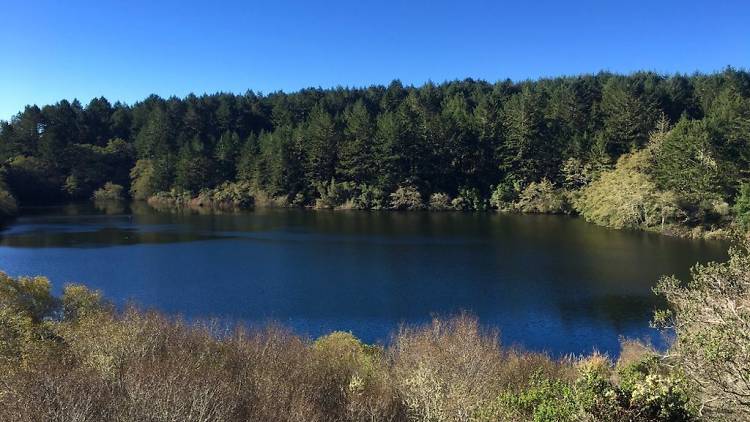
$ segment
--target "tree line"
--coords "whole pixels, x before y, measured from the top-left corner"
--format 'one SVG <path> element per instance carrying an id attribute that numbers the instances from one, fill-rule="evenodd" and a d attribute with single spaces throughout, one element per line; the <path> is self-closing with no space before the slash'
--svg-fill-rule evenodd
<path id="1" fill-rule="evenodd" d="M 492 83 L 474 79 L 408 87 L 398 81 L 364 88 L 305 89 L 295 93 L 190 95 L 184 98 L 152 96 L 131 106 L 97 97 L 87 105 L 67 100 L 41 107 L 29 106 L 8 121 L 0 122 L 0 160 L 9 190 L 23 204 L 89 198 L 108 183 L 136 199 L 147 199 L 162 191 L 191 195 L 239 182 L 251 192 L 291 205 L 363 208 L 413 208 L 423 206 L 458 209 L 513 208 L 537 213 L 570 210 L 585 213 L 578 194 L 601 175 L 615 170 L 618 159 L 649 149 L 649 164 L 639 167 L 659 194 L 673 194 L 671 219 L 698 222 L 721 219 L 723 209 L 734 205 L 750 175 L 750 73 L 731 68 L 714 74 L 668 75 L 644 71 L 626 75 L 606 73 L 515 82 L 508 80 Z M 649 216 L 639 215 L 634 221 L 647 220 Z"/>

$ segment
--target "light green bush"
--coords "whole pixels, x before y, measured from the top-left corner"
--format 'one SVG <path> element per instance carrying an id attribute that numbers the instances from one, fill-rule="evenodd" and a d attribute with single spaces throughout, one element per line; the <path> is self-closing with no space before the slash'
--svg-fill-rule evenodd
<path id="1" fill-rule="evenodd" d="M 486 202 L 482 197 L 480 193 L 477 189 L 467 188 L 461 188 L 459 192 L 458 196 L 452 200 L 451 204 L 453 209 L 463 211 L 481 211 L 487 209 Z"/>
<path id="2" fill-rule="evenodd" d="M 420 192 L 413 186 L 409 185 L 405 185 L 399 187 L 394 193 L 390 194 L 390 204 L 392 209 L 401 210 L 421 210 L 424 206 Z"/>
<path id="3" fill-rule="evenodd" d="M 672 192 L 658 190 L 656 186 L 642 169 L 648 159 L 648 151 L 641 151 L 637 153 L 623 155 L 613 170 L 600 175 L 600 177 L 582 190 L 574 205 L 575 209 L 589 222 L 612 228 L 632 228 L 662 226 L 678 217 L 680 213 L 676 197 Z"/>
<path id="4" fill-rule="evenodd" d="M 93 195 L 93 199 L 96 201 L 122 201 L 124 198 L 123 194 L 124 190 L 123 186 L 110 182 L 106 182 L 104 186 L 96 190 Z"/>
<path id="5" fill-rule="evenodd" d="M 429 201 L 429 209 L 432 211 L 444 211 L 453 209 L 450 196 L 445 193 L 439 192 L 431 194 Z"/>
<path id="6" fill-rule="evenodd" d="M 563 192 L 555 187 L 547 178 L 539 182 L 533 182 L 527 185 L 521 192 L 517 200 L 513 205 L 515 210 L 525 213 L 537 213 L 552 214 L 563 213 L 567 211 L 567 204 L 565 196 Z"/>

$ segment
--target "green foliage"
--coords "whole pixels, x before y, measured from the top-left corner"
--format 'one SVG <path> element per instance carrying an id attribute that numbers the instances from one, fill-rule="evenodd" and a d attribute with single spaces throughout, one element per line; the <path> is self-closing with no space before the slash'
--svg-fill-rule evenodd
<path id="1" fill-rule="evenodd" d="M 255 190 L 251 184 L 247 182 L 225 182 L 211 190 L 206 190 L 202 191 L 198 198 L 204 198 L 207 206 L 219 208 L 248 209 L 253 207 L 255 203 Z"/>
<path id="2" fill-rule="evenodd" d="M 659 189 L 674 192 L 684 207 L 705 210 L 711 208 L 711 204 L 722 199 L 724 191 L 728 189 L 727 182 L 723 178 L 726 173 L 719 158 L 710 141 L 710 134 L 705 121 L 693 121 L 683 118 L 653 146 L 653 160 L 648 170 Z"/>
<path id="3" fill-rule="evenodd" d="M 430 196 L 428 208 L 432 211 L 444 211 L 448 210 L 453 209 L 451 198 L 447 194 L 443 193 L 434 193 Z"/>
<path id="4" fill-rule="evenodd" d="M 399 210 L 418 210 L 423 208 L 422 198 L 420 193 L 414 186 L 408 185 L 400 186 L 395 192 L 390 195 L 390 205 L 392 209 Z"/>
<path id="5" fill-rule="evenodd" d="M 63 195 L 61 188 L 63 182 L 63 178 L 55 172 L 50 164 L 40 158 L 23 156 L 15 156 L 6 164 L 6 182 L 16 198 L 22 203 L 34 203 L 39 202 L 42 198 L 46 198 L 47 200 L 59 198 Z"/>
<path id="6" fill-rule="evenodd" d="M 0 222 L 4 219 L 12 216 L 16 214 L 18 209 L 16 200 L 10 192 L 0 174 Z"/>
<path id="7" fill-rule="evenodd" d="M 131 181 L 131 196 L 137 200 L 145 200 L 156 193 L 166 189 L 169 183 L 168 168 L 168 163 L 161 161 L 156 162 L 148 159 L 142 159 L 137 161 L 130 172 Z"/>
<path id="8" fill-rule="evenodd" d="M 122 201 L 124 198 L 123 194 L 124 190 L 123 186 L 110 182 L 106 182 L 103 187 L 96 190 L 93 195 L 93 199 L 97 201 Z"/>
<path id="9" fill-rule="evenodd" d="M 55 298 L 51 295 L 51 286 L 49 280 L 44 277 L 25 277 L 13 278 L 4 273 L 0 272 L 0 307 L 9 308 L 15 312 L 29 317 L 33 322 L 38 323 L 44 318 L 50 315 L 56 304 Z"/>
<path id="10" fill-rule="evenodd" d="M 531 182 L 521 191 L 517 200 L 513 205 L 516 210 L 526 213 L 548 213 L 553 214 L 566 212 L 568 208 L 563 192 L 558 189 L 546 178 L 539 182 Z"/>
<path id="11" fill-rule="evenodd" d="M 649 150 L 644 150 L 621 157 L 614 169 L 601 174 L 599 178 L 584 188 L 574 204 L 575 209 L 588 221 L 601 225 L 614 228 L 633 228 L 663 225 L 676 217 L 679 213 L 676 196 L 668 191 L 660 191 L 644 170 L 648 165 L 651 156 Z"/>
<path id="12" fill-rule="evenodd" d="M 77 284 L 69 284 L 65 286 L 61 299 L 62 316 L 65 321 L 74 321 L 85 318 L 91 317 L 100 313 L 110 310 L 110 306 L 105 302 L 100 291 L 92 291 L 83 285 Z"/>
<path id="13" fill-rule="evenodd" d="M 737 196 L 733 208 L 733 210 L 737 217 L 738 224 L 745 230 L 750 230 L 750 183 L 743 183 Z"/>
<path id="14" fill-rule="evenodd" d="M 578 409 L 576 405 L 573 388 L 567 383 L 561 380 L 552 380 L 536 375 L 532 380 L 530 386 L 519 393 L 506 393 L 502 395 L 491 405 L 478 412 L 476 419 L 489 421 L 503 419 L 516 420 L 520 419 L 538 422 L 561 422 L 578 420 Z"/>
<path id="15" fill-rule="evenodd" d="M 481 197 L 480 193 L 477 189 L 465 188 L 460 189 L 458 194 L 451 202 L 452 209 L 466 211 L 481 211 L 487 209 L 486 201 Z"/>
<path id="16" fill-rule="evenodd" d="M 262 193 L 273 204 L 315 205 L 331 208 L 390 208 L 392 195 L 403 199 L 407 185 L 429 198 L 428 194 L 443 193 L 451 197 L 451 208 L 466 210 L 498 209 L 537 212 L 567 212 L 564 202 L 575 202 L 589 220 L 614 227 L 644 227 L 678 231 L 671 225 L 715 229 L 729 225 L 728 205 L 750 175 L 749 73 L 729 68 L 716 74 L 664 75 L 644 71 L 626 75 L 606 73 L 518 82 L 453 81 L 416 87 L 394 82 L 388 86 L 304 90 L 294 93 L 189 95 L 183 99 L 152 96 L 131 106 L 94 99 L 86 106 L 68 100 L 42 107 L 30 106 L 0 126 L 0 161 L 4 164 L 8 189 L 21 204 L 88 198 L 107 182 L 120 185 L 140 201 L 160 192 L 187 191 L 194 196 L 225 183 L 248 182 L 260 199 Z M 637 155 L 647 150 L 645 163 L 636 169 L 612 170 L 610 164 L 625 156 Z M 398 208 L 422 208 L 412 201 Z M 619 187 L 625 188 L 625 199 L 617 199 Z M 668 121 L 678 122 L 670 131 Z"/>
<path id="17" fill-rule="evenodd" d="M 520 183 L 514 180 L 504 180 L 493 189 L 490 200 L 491 207 L 503 211 L 512 209 L 513 203 L 518 197 L 521 191 L 521 187 Z"/>
<path id="18" fill-rule="evenodd" d="M 319 197 L 316 201 L 315 208 L 324 209 L 331 209 L 339 207 L 354 196 L 354 188 L 353 184 L 344 182 L 342 183 L 337 183 L 335 179 L 331 179 L 328 183 L 322 183 L 318 185 Z"/>

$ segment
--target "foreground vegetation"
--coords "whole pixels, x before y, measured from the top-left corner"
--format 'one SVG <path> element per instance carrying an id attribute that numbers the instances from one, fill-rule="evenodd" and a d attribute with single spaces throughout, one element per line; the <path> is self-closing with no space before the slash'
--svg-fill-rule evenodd
<path id="1" fill-rule="evenodd" d="M 733 249 L 729 263 L 697 266 L 687 285 L 667 276 L 656 289 L 667 298 L 672 310 L 658 313 L 656 321 L 676 336 L 673 346 L 663 355 L 637 342 L 625 341 L 616 363 L 601 355 L 553 359 L 546 355 L 502 348 L 496 332 L 481 328 L 475 318 L 465 315 L 432 321 L 428 326 L 400 328 L 386 347 L 363 344 L 349 333 L 335 332 L 312 341 L 273 325 L 258 329 L 224 328 L 219 324 L 192 323 L 131 307 L 118 311 L 97 293 L 79 285 L 67 285 L 61 297 L 53 297 L 46 278 L 13 278 L 0 273 L 0 421 L 243 421 L 634 421 L 747 420 L 750 416 L 750 255 L 747 245 Z"/>
<path id="2" fill-rule="evenodd" d="M 76 101 L 28 107 L 8 122 L 0 122 L 0 158 L 11 193 L 23 204 L 73 199 L 129 196 L 163 206 L 214 206 L 240 208 L 260 204 L 327 208 L 469 210 L 496 209 L 515 212 L 578 213 L 595 223 L 618 228 L 629 227 L 695 235 L 723 229 L 735 221 L 750 221 L 747 204 L 750 199 L 750 73 L 729 68 L 721 73 L 667 76 L 643 71 L 626 76 L 608 73 L 518 82 L 457 81 L 413 87 L 398 82 L 365 88 L 308 89 L 290 94 L 222 94 L 163 99 L 155 96 L 130 106 L 97 98 L 84 107 Z"/>

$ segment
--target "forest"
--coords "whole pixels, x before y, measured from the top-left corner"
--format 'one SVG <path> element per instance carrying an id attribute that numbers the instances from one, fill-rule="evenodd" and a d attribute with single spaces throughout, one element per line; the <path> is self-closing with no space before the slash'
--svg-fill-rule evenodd
<path id="1" fill-rule="evenodd" d="M 17 206 L 79 200 L 132 198 L 167 207 L 191 205 L 245 207 L 263 205 L 358 209 L 497 210 L 515 212 L 580 214 L 590 222 L 616 228 L 642 228 L 670 233 L 700 235 L 718 233 L 733 225 L 748 227 L 750 220 L 750 72 L 731 68 L 713 74 L 667 75 L 642 71 L 626 75 L 607 73 L 494 83 L 471 79 L 408 87 L 398 81 L 364 88 L 305 89 L 294 93 L 190 95 L 184 98 L 151 96 L 131 106 L 97 97 L 84 106 L 76 100 L 26 108 L 0 126 L 0 215 L 12 215 Z"/>

